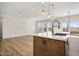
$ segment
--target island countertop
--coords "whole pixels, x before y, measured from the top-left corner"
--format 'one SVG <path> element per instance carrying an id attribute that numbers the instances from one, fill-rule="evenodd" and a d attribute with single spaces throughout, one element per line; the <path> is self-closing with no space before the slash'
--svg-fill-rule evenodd
<path id="1" fill-rule="evenodd" d="M 69 38 L 69 35 L 64 36 L 58 35 L 53 35 L 52 33 L 48 33 L 45 32 L 41 33 L 36 33 L 31 35 L 34 36 L 46 38 L 58 40 L 65 41 L 67 41 L 67 38 Z"/>

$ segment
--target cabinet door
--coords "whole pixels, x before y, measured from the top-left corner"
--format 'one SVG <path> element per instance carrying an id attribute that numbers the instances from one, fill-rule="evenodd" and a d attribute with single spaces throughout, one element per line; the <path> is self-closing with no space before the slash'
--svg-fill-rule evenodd
<path id="1" fill-rule="evenodd" d="M 46 40 L 45 49 L 45 55 L 48 56 L 64 56 L 65 54 L 65 45 L 64 41 L 59 41 L 52 39 L 49 40 L 49 39 Z"/>
<path id="2" fill-rule="evenodd" d="M 44 56 L 44 47 L 43 40 L 44 42 L 43 38 L 38 37 L 34 37 L 33 40 L 33 55 L 36 56 Z"/>

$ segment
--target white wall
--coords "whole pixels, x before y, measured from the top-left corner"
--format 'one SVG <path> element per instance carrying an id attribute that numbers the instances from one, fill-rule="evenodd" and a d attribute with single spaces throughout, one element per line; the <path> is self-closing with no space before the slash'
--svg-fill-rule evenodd
<path id="1" fill-rule="evenodd" d="M 31 34 L 35 32 L 34 29 L 35 31 L 35 24 L 33 20 L 31 20 L 23 19 L 19 17 L 6 16 L 4 17 L 3 18 L 3 38 L 13 37 L 18 36 L 27 35 Z"/>

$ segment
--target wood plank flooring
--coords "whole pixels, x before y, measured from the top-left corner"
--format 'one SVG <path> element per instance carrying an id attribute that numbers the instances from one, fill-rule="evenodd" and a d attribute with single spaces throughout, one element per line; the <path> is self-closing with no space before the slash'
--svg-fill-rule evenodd
<path id="1" fill-rule="evenodd" d="M 1 55 L 4 56 L 32 56 L 33 54 L 33 41 L 32 36 L 20 36 L 22 37 L 18 37 L 5 39 L 2 41 L 2 45 L 1 48 L 2 46 L 1 51 Z"/>

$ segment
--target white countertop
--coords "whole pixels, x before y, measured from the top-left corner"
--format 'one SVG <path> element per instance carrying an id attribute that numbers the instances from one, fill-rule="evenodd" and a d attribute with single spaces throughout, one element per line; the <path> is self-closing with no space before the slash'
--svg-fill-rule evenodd
<path id="1" fill-rule="evenodd" d="M 79 40 L 79 36 L 74 35 L 70 35 L 71 38 L 78 38 Z"/>
<path id="2" fill-rule="evenodd" d="M 63 41 L 67 41 L 67 38 L 70 36 L 68 35 L 64 36 L 56 35 L 52 35 L 52 33 L 50 32 L 46 33 L 48 32 L 44 32 L 42 33 L 37 33 L 33 34 L 33 36 L 37 36 L 46 38 L 59 40 Z"/>

